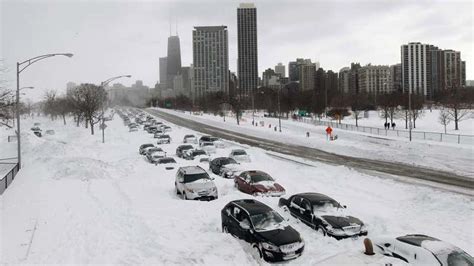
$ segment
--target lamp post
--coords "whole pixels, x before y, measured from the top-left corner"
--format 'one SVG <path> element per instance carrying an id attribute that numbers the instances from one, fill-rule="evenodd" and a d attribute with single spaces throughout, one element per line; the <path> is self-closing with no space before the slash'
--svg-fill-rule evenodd
<path id="1" fill-rule="evenodd" d="M 282 83 L 280 79 L 279 84 L 279 88 L 277 96 L 278 108 L 278 114 L 279 128 L 279 132 L 281 132 L 281 113 L 280 96 L 282 88 Z"/>
<path id="2" fill-rule="evenodd" d="M 408 102 L 409 116 L 409 141 L 412 141 L 412 118 L 411 101 L 411 87 L 409 87 L 408 99 L 409 103 Z"/>
<path id="3" fill-rule="evenodd" d="M 53 54 L 46 54 L 31 58 L 22 62 L 17 62 L 17 72 L 16 70 L 17 78 L 16 104 L 17 129 L 17 133 L 18 165 L 19 170 L 21 167 L 21 141 L 20 114 L 19 110 L 20 92 L 20 73 L 22 72 L 28 67 L 34 63 L 47 58 L 57 56 L 64 56 L 71 57 L 74 55 L 71 53 L 57 53 Z"/>
<path id="4" fill-rule="evenodd" d="M 17 109 L 16 106 L 14 110 L 13 108 L 13 120 L 12 118 L 13 123 L 12 123 L 14 128 L 15 126 L 16 113 L 15 115 L 16 112 L 15 109 Z M 12 102 L 13 104 L 14 100 L 16 105 L 15 97 L 17 96 L 13 95 L 12 95 L 11 100 L 11 104 Z M 33 89 L 33 87 L 22 87 L 20 90 L 20 91 L 24 89 Z M 20 93 L 20 95 L 25 95 L 24 91 L 23 93 Z"/>
<path id="5" fill-rule="evenodd" d="M 102 82 L 101 81 L 100 87 L 105 89 L 104 87 L 112 81 L 117 79 L 126 77 L 127 78 L 131 78 L 131 75 L 120 75 L 122 76 L 118 76 L 110 78 Z M 101 125 L 102 135 L 102 143 L 105 143 L 105 130 L 104 109 L 104 102 L 102 105 L 102 121 Z"/>

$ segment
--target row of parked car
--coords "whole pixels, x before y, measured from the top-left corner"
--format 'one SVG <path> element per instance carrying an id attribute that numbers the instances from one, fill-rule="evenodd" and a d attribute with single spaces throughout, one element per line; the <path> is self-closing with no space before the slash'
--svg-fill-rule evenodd
<path id="1" fill-rule="evenodd" d="M 339 239 L 363 236 L 369 234 L 366 225 L 358 218 L 345 214 L 346 206 L 326 195 L 312 192 L 295 194 L 287 198 L 282 197 L 285 193 L 285 189 L 268 174 L 262 171 L 245 169 L 244 163 L 250 162 L 250 158 L 244 149 L 233 149 L 228 157 L 210 158 L 216 148 L 224 146 L 223 142 L 213 136 L 203 136 L 198 139 L 195 135 L 189 134 L 182 139 L 183 144 L 179 145 L 176 150 L 177 157 L 189 160 L 194 160 L 201 165 L 178 167 L 175 177 L 175 186 L 176 194 L 186 200 L 214 200 L 218 198 L 218 190 L 213 177 L 201 166 L 208 163 L 210 172 L 224 178 L 232 179 L 236 188 L 241 192 L 255 196 L 272 196 L 279 197 L 278 205 L 282 210 L 323 235 Z M 221 211 L 222 232 L 230 234 L 249 243 L 257 255 L 267 261 L 284 261 L 294 259 L 302 255 L 305 247 L 305 243 L 299 232 L 290 225 L 288 219 L 284 219 L 279 213 L 263 203 L 255 199 L 239 199 L 227 203 Z M 454 246 L 435 238 L 424 235 L 412 234 L 394 238 L 373 238 L 375 252 L 402 260 L 408 263 L 427 265 L 474 265 L 474 260 L 469 254 Z M 153 158 L 155 154 L 159 154 L 156 158 L 169 158 L 163 150 L 153 144 L 143 144 L 139 150 L 140 154 L 146 155 L 149 162 L 156 163 Z M 152 129 L 149 133 L 165 133 L 163 122 L 155 121 L 149 117 Z M 157 141 L 158 145 L 165 143 Z M 213 147 L 206 150 L 206 146 Z M 169 126 L 168 132 L 172 131 Z"/>

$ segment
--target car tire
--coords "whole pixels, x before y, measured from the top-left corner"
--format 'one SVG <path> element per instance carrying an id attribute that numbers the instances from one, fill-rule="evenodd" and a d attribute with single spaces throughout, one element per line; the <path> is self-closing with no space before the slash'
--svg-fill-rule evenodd
<path id="1" fill-rule="evenodd" d="M 262 259 L 263 255 L 262 257 L 262 253 L 258 245 L 259 244 L 253 244 L 252 247 L 254 254 L 258 257 L 256 258 Z"/>
<path id="2" fill-rule="evenodd" d="M 185 191 L 182 192 L 183 198 L 184 200 L 188 200 L 187 196 Z"/>
<path id="3" fill-rule="evenodd" d="M 327 232 L 325 228 L 323 226 L 319 225 L 317 228 L 317 231 L 321 233 L 323 236 L 327 236 Z"/>

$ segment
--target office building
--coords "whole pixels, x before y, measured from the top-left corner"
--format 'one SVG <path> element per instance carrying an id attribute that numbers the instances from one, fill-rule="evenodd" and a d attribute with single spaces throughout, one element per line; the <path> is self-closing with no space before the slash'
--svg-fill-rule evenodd
<path id="1" fill-rule="evenodd" d="M 359 93 L 366 93 L 372 95 L 376 97 L 379 95 L 391 93 L 393 88 L 392 84 L 391 69 L 389 66 L 375 66 L 369 64 L 369 65 L 362 67 L 358 69 L 358 73 Z"/>
<path id="2" fill-rule="evenodd" d="M 238 52 L 238 72 L 239 90 L 242 97 L 248 97 L 257 89 L 258 83 L 258 58 L 257 35 L 257 11 L 254 5 L 246 3 L 244 4 L 240 4 L 237 10 L 237 30 Z"/>
<path id="3" fill-rule="evenodd" d="M 228 37 L 227 26 L 206 26 L 202 27 L 194 27 L 193 34 L 193 59 L 194 97 L 201 97 L 210 92 L 217 92 L 221 91 L 227 94 L 229 86 L 228 44 Z"/>
<path id="4" fill-rule="evenodd" d="M 166 61 L 167 63 L 167 69 L 166 67 L 167 75 L 167 80 L 168 86 L 169 88 L 173 88 L 173 84 L 172 83 L 174 79 L 175 76 L 178 75 L 181 68 L 180 42 L 180 40 L 178 36 L 171 36 L 168 38 L 167 57 Z"/>
<path id="5" fill-rule="evenodd" d="M 279 74 L 281 78 L 285 78 L 286 77 L 285 70 L 285 66 L 281 63 L 277 63 L 279 64 L 275 66 L 275 73 Z"/>

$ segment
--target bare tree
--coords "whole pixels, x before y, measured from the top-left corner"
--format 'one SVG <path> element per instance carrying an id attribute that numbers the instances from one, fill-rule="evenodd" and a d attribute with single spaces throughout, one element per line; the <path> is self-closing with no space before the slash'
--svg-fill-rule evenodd
<path id="1" fill-rule="evenodd" d="M 13 121 L 13 112 L 15 105 L 15 101 L 13 92 L 9 89 L 7 89 L 7 81 L 5 76 L 6 70 L 3 66 L 3 60 L 0 59 L 0 126 L 6 126 L 11 128 L 10 121 L 11 120 Z"/>
<path id="2" fill-rule="evenodd" d="M 471 90 L 458 88 L 454 88 L 442 92 L 440 103 L 445 108 L 451 119 L 455 124 L 455 130 L 459 130 L 459 122 L 469 118 L 472 113 L 472 109 L 473 99 L 474 94 Z"/>
<path id="3" fill-rule="evenodd" d="M 446 110 L 442 109 L 440 112 L 438 119 L 438 120 L 444 127 L 444 131 L 446 135 L 447 132 L 447 126 L 452 120 L 451 115 Z"/>
<path id="4" fill-rule="evenodd" d="M 352 111 L 352 115 L 356 122 L 356 127 L 358 127 L 358 121 L 361 117 L 361 114 L 363 111 L 368 109 L 369 102 L 368 95 L 364 93 L 360 93 L 352 95 L 351 95 L 348 100 Z"/>
<path id="5" fill-rule="evenodd" d="M 327 115 L 331 117 L 333 119 L 337 120 L 340 125 L 342 119 L 346 116 L 349 116 L 350 114 L 348 111 L 347 105 L 345 100 L 341 97 L 337 97 L 332 99 L 330 104 L 331 108 L 329 110 Z"/>

